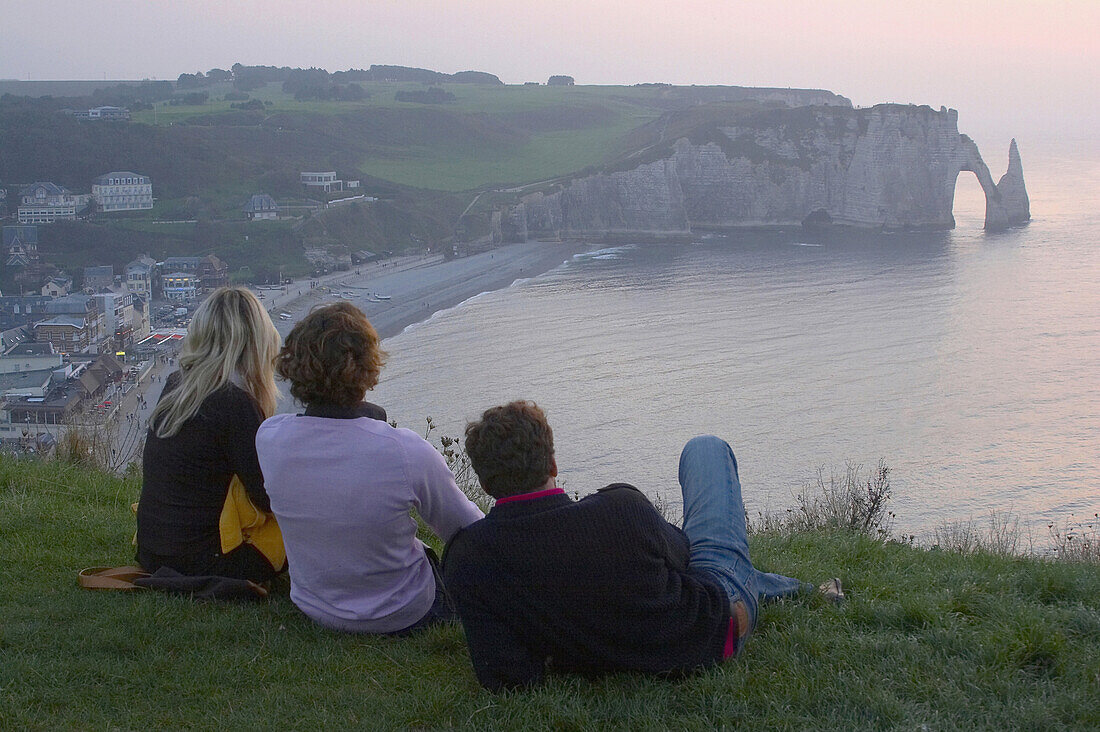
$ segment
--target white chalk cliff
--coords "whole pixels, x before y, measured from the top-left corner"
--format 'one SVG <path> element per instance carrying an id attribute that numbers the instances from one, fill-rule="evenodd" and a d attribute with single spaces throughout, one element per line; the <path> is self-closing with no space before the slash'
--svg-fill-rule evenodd
<path id="1" fill-rule="evenodd" d="M 890 104 L 861 109 L 833 105 L 770 110 L 708 123 L 673 140 L 663 140 L 620 161 L 614 168 L 563 183 L 555 189 L 527 195 L 495 221 L 506 240 L 559 236 L 596 239 L 685 235 L 699 229 L 722 230 L 748 227 L 841 225 L 889 230 L 954 228 L 952 209 L 956 180 L 961 171 L 974 171 L 987 197 L 986 228 L 993 230 L 1026 223 L 1031 217 L 1016 140 L 1011 143 L 1008 171 L 996 185 L 975 144 L 958 130 L 956 110 Z"/>

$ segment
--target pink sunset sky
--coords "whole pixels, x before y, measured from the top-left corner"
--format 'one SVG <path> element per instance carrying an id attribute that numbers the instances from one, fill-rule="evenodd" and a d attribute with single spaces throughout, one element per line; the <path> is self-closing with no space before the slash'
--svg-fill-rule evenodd
<path id="1" fill-rule="evenodd" d="M 581 84 L 630 84 L 641 82 L 825 88 L 847 96 L 858 106 L 888 101 L 950 106 L 960 109 L 960 129 L 1001 148 L 1009 136 L 1100 137 L 1100 0 L 847 0 L 781 0 L 774 2 L 727 0 L 561 0 L 534 2 L 519 0 L 317 0 L 308 3 L 285 0 L 110 0 L 55 0 L 47 5 L 8 2 L 0 14 L 0 79 L 174 79 L 179 73 L 228 67 L 235 63 L 322 67 L 332 71 L 378 63 L 424 67 L 446 72 L 474 69 L 496 73 L 504 82 L 544 81 L 550 74 L 570 74 Z"/>

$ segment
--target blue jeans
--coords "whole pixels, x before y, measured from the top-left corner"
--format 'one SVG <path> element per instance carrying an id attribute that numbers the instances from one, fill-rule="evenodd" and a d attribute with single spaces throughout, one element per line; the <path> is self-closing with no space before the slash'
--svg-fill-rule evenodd
<path id="1" fill-rule="evenodd" d="M 690 569 L 704 572 L 725 589 L 732 602 L 743 599 L 749 612 L 751 625 L 755 627 L 760 601 L 776 599 L 797 594 L 809 586 L 794 578 L 759 571 L 754 568 L 749 555 L 746 520 L 735 456 L 727 442 L 713 436 L 700 436 L 688 441 L 682 452 L 679 465 L 679 481 L 682 489 L 684 518 L 682 527 L 690 542 Z"/>

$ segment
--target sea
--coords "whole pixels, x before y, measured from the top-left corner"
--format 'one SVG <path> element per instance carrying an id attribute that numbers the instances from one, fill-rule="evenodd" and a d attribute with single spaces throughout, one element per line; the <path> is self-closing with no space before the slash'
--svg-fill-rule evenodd
<path id="1" fill-rule="evenodd" d="M 1086 520 L 1100 509 L 1100 145 L 1053 144 L 1031 150 L 1021 141 L 1033 219 L 1028 226 L 994 234 L 983 231 L 984 199 L 972 174 L 959 174 L 953 231 L 933 233 L 753 232 L 698 236 L 691 244 L 628 244 L 585 251 L 548 273 L 473 298 L 384 342 L 391 358 L 373 395 L 401 425 L 423 432 L 429 416 L 436 426 L 431 436 L 456 435 L 485 408 L 515 399 L 532 399 L 545 410 L 554 430 L 557 459 L 566 490 L 584 495 L 614 481 L 626 481 L 678 508 L 677 460 L 683 444 L 694 435 L 715 434 L 729 441 L 736 454 L 749 517 L 791 509 L 803 487 L 853 466 L 869 470 L 883 460 L 890 469 L 895 534 L 927 538 L 951 522 L 1014 519 L 1040 545 L 1050 526 Z"/>

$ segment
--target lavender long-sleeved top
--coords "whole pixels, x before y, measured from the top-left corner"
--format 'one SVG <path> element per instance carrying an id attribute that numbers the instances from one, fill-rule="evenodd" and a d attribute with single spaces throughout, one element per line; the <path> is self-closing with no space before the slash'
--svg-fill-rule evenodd
<path id="1" fill-rule="evenodd" d="M 481 511 L 461 492 L 441 455 L 416 433 L 365 417 L 346 419 L 280 414 L 263 421 L 256 436 L 257 451 L 272 509 L 282 529 L 290 568 L 292 601 L 308 616 L 326 627 L 353 632 L 392 632 L 411 626 L 429 610 L 435 598 L 435 580 L 409 510 L 413 508 L 447 542 L 459 529 L 483 517 Z"/>

